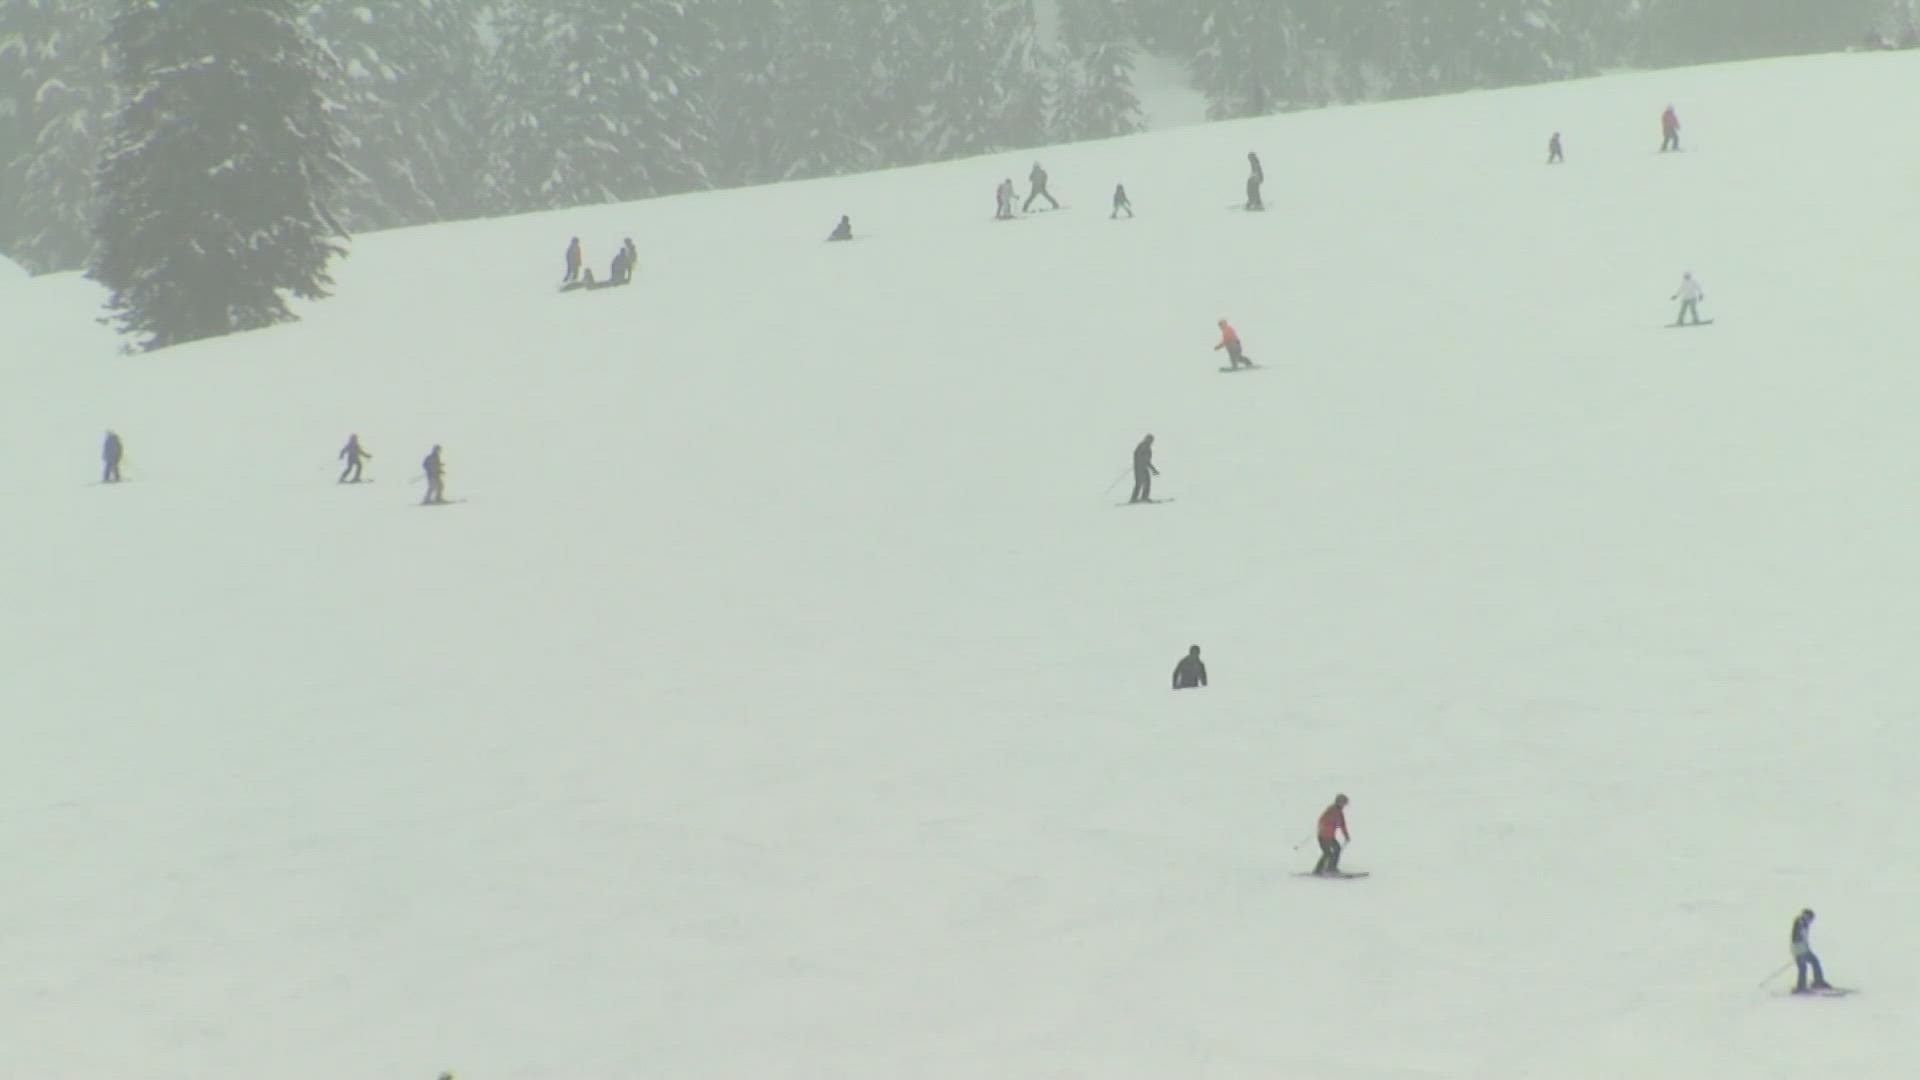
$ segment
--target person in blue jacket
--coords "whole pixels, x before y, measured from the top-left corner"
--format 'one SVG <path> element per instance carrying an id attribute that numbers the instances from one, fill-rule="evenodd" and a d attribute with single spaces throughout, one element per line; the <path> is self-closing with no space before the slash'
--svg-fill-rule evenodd
<path id="1" fill-rule="evenodd" d="M 1806 993 L 1813 991 L 1832 989 L 1825 979 L 1820 960 L 1810 947 L 1810 930 L 1816 914 L 1810 909 L 1803 909 L 1793 921 L 1790 934 L 1790 950 L 1797 968 L 1797 983 L 1793 993 Z M 1811 969 L 1813 980 L 1808 982 L 1809 969 Z"/>

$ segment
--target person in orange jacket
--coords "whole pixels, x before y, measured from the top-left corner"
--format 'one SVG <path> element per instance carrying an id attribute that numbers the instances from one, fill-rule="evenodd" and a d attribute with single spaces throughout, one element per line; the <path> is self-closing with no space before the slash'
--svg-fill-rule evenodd
<path id="1" fill-rule="evenodd" d="M 1225 348 L 1232 369 L 1255 366 L 1251 360 L 1244 355 L 1239 335 L 1224 317 L 1217 321 L 1221 334 L 1221 341 L 1214 347 L 1215 352 Z"/>
<path id="2" fill-rule="evenodd" d="M 1340 873 L 1338 865 L 1342 847 L 1339 837 L 1344 836 L 1346 842 L 1351 843 L 1351 836 L 1344 815 L 1344 809 L 1348 802 L 1347 795 L 1338 794 L 1331 805 L 1320 816 L 1317 828 L 1317 835 L 1322 854 L 1313 871 L 1315 875 L 1334 875 Z"/>

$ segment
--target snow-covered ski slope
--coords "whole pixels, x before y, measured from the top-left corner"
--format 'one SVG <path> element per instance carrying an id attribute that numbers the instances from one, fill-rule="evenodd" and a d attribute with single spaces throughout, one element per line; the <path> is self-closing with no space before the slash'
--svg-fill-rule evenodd
<path id="1" fill-rule="evenodd" d="M 87 282 L 45 277 L 1 290 L 0 495 L 7 507 L 0 771 L 0 1075 L 23 1078 L 630 1078 L 1894 1078 L 1920 1074 L 1920 663 L 1920 381 L 1913 322 L 1920 285 L 1920 54 L 1839 56 L 1679 71 L 1285 117 L 854 178 L 363 237 L 304 323 L 146 356 L 117 356 Z M 1305 880 L 1313 819 L 1335 791 L 1350 794 L 1355 882 Z M 1805 905 L 1841 1001 L 1781 998 L 1789 920 Z M 642 252 L 633 288 L 558 296 L 562 247 L 577 233 L 600 272 L 624 235 Z M 994 224 L 992 186 L 1039 157 L 1071 210 Z M 1171 505 L 1119 509 L 1131 446 L 1151 430 Z M 418 460 L 438 442 L 458 506 L 416 509 Z M 1713 328 L 1667 331 L 1682 270 L 1702 278 Z M 1222 378 L 1212 324 L 1230 316 L 1265 370 Z M 336 487 L 333 454 L 351 431 L 374 453 L 368 486 Z M 129 483 L 90 487 L 106 427 L 125 436 Z M 1190 643 L 1203 645 L 1215 685 L 1173 695 L 1169 671 Z M 1268 214 L 1234 212 L 1250 148 L 1266 162 Z M 1685 154 L 1655 154 L 1667 102 L 1685 122 Z M 1106 220 L 1114 181 L 1134 195 L 1136 221 Z M 1551 131 L 1564 132 L 1569 164 L 1542 165 Z M 862 239 L 820 242 L 842 212 Z"/>

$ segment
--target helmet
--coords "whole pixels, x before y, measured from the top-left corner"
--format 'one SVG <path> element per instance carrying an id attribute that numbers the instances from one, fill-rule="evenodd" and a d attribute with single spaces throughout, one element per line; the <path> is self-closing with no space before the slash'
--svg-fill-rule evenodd
<path id="1" fill-rule="evenodd" d="M 1336 794 L 1334 801 L 1336 805 L 1344 805 L 1348 803 L 1349 799 L 1345 794 Z"/>

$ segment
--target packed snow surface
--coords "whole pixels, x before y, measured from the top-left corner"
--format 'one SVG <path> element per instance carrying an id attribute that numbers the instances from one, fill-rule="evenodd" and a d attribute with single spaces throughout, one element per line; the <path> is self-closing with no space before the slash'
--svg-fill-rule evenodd
<path id="1" fill-rule="evenodd" d="M 1283 117 L 852 178 L 365 236 L 301 324 L 140 356 L 118 354 L 91 284 L 60 274 L 0 291 L 0 492 L 7 506 L 0 846 L 9 872 L 0 953 L 0 1073 L 25 1078 L 655 1078 L 1889 1078 L 1919 1075 L 1920 461 L 1912 313 L 1920 281 L 1920 143 L 1910 139 L 1920 53 L 1731 65 Z M 1314 817 L 1336 791 L 1351 795 L 1353 882 L 1306 879 Z M 1788 922 L 1805 905 L 1841 1001 L 1785 998 Z M 632 288 L 559 295 L 561 251 L 576 234 L 601 273 L 624 235 L 642 254 Z M 992 187 L 1040 158 L 1071 209 L 995 224 Z M 1131 447 L 1154 432 L 1166 505 L 1120 509 Z M 1711 328 L 1666 330 L 1683 270 L 1702 279 Z M 417 508 L 419 458 L 443 444 L 454 506 Z M 1220 376 L 1214 320 L 1231 317 L 1262 370 Z M 353 431 L 374 455 L 367 485 L 336 486 L 334 453 Z M 128 483 L 92 486 L 105 429 L 125 437 Z M 1238 212 L 1247 150 L 1263 154 L 1268 213 Z M 1199 642 L 1213 687 L 1169 693 L 1171 666 Z M 1685 153 L 1655 153 L 1669 101 L 1684 121 Z M 1109 222 L 1106 197 L 1123 180 L 1140 216 Z M 820 242 L 843 212 L 861 239 Z M 1542 164 L 1557 129 L 1569 163 Z"/>

